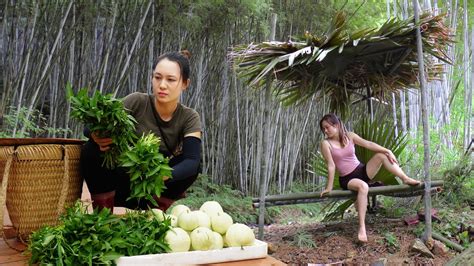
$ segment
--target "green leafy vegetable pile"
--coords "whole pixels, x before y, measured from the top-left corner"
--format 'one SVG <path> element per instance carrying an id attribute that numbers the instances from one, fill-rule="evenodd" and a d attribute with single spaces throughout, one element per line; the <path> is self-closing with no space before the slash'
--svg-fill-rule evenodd
<path id="1" fill-rule="evenodd" d="M 99 264 L 112 265 L 114 260 L 122 256 L 128 256 L 164 253 L 170 251 L 168 244 L 164 240 L 165 233 L 171 228 L 171 222 L 169 218 L 162 221 L 155 219 L 152 211 L 142 212 L 129 212 L 123 216 L 116 216 L 110 213 L 110 209 L 104 208 L 99 212 L 87 213 L 87 209 L 78 201 L 73 207 L 67 209 L 66 213 L 60 218 L 61 224 L 55 227 L 46 226 L 32 234 L 28 248 L 31 253 L 30 264 L 34 263 L 56 265 L 95 265 Z"/>
<path id="2" fill-rule="evenodd" d="M 164 157 L 162 154 L 157 152 L 159 150 L 160 142 L 159 138 L 152 134 L 147 134 L 149 135 L 142 136 L 132 148 L 120 156 L 120 165 L 129 169 L 128 172 L 130 174 L 131 190 L 129 199 L 134 198 L 145 198 L 157 205 L 155 200 L 152 195 L 160 196 L 164 186 L 163 176 L 171 177 L 171 170 L 173 169 L 168 166 L 169 159 Z"/>
<path id="3" fill-rule="evenodd" d="M 122 153 L 128 150 L 129 144 L 133 144 L 136 140 L 135 127 L 136 122 L 134 118 L 126 112 L 122 101 L 118 99 L 114 99 L 111 94 L 102 95 L 99 91 L 95 91 L 92 97 L 89 97 L 87 88 L 80 89 L 75 97 L 71 86 L 69 84 L 66 89 L 68 98 L 71 104 L 71 116 L 83 122 L 93 132 L 97 132 L 104 137 L 111 137 L 113 141 L 110 150 L 104 153 L 104 163 L 107 168 L 112 169 L 117 166 L 117 159 Z"/>

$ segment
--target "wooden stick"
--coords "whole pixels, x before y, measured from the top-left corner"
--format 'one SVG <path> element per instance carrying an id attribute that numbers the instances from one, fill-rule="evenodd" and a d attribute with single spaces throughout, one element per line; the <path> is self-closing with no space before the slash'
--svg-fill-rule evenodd
<path id="1" fill-rule="evenodd" d="M 462 246 L 444 237 L 440 234 L 436 232 L 432 231 L 431 233 L 433 238 L 438 240 L 442 242 L 448 246 L 449 247 L 459 252 L 461 252 L 465 249 Z"/>

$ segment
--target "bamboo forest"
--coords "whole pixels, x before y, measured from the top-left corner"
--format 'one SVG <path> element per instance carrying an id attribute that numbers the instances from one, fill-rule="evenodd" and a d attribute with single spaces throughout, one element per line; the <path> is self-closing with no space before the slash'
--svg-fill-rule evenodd
<path id="1" fill-rule="evenodd" d="M 474 0 L 50 0 L 0 0 L 0 175 L 4 246 L 0 245 L 0 262 L 55 264 L 128 264 L 140 264 L 139 255 L 177 252 L 175 244 L 167 236 L 167 228 L 181 228 L 189 233 L 190 245 L 175 263 L 226 265 L 227 260 L 193 260 L 193 250 L 220 249 L 205 247 L 194 238 L 195 230 L 178 209 L 184 205 L 188 211 L 201 210 L 209 215 L 209 229 L 220 234 L 223 248 L 265 245 L 264 256 L 243 258 L 241 265 L 403 265 L 468 265 L 474 256 L 474 113 L 472 109 L 474 80 Z M 215 228 L 206 204 L 217 204 L 235 223 L 223 231 Z M 178 120 L 178 102 L 185 112 L 193 112 L 193 118 L 186 118 L 176 142 L 166 128 Z M 230 228 L 238 224 L 257 240 L 250 245 L 233 239 Z M 55 198 L 37 205 L 54 205 L 52 214 L 37 213 L 30 200 L 56 194 Z M 58 166 L 47 168 L 49 148 L 40 152 L 40 145 L 59 145 Z M 113 236 L 102 229 L 90 230 L 86 222 L 98 226 L 103 222 L 119 228 Z M 49 172 L 58 169 L 58 181 L 41 181 L 40 174 Z M 87 157 L 90 144 L 104 160 L 102 165 Z M 157 209 L 165 215 L 154 224 L 139 215 L 157 216 Z M 183 87 L 176 93 L 164 88 L 175 81 Z M 138 106 L 138 95 L 148 95 L 151 102 Z M 347 146 L 354 147 L 351 158 L 341 157 Z M 11 244 L 27 253 L 10 253 Z M 34 152 L 45 162 L 33 164 Z M 154 264 L 166 263 L 166 257 L 157 257 Z M 121 182 L 127 182 L 126 194 L 122 195 Z M 178 81 L 172 74 L 177 65 Z M 32 148 L 23 156 L 21 148 Z M 34 187 L 42 184 L 52 191 Z M 154 210 L 141 213 L 130 209 Z M 111 195 L 111 206 L 105 201 Z M 51 220 L 37 220 L 36 216 Z"/>

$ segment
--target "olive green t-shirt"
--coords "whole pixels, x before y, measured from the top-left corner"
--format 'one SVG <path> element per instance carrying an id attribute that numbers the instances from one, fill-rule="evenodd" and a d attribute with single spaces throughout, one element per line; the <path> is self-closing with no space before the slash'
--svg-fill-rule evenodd
<path id="1" fill-rule="evenodd" d="M 161 138 L 160 148 L 160 152 L 167 156 L 179 156 L 182 152 L 182 144 L 185 135 L 196 132 L 201 132 L 201 127 L 199 114 L 193 109 L 185 106 L 179 103 L 170 121 L 163 121 L 158 114 L 154 106 L 155 98 L 153 95 L 149 95 L 145 93 L 135 92 L 125 97 L 123 101 L 124 106 L 137 121 L 136 128 L 136 132 L 139 137 L 150 132 Z M 167 145 L 171 150 L 173 151 L 168 151 Z"/>

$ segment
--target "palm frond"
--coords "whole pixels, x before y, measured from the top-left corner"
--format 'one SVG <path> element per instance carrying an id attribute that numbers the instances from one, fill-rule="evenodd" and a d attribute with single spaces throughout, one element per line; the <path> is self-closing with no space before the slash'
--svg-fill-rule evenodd
<path id="1" fill-rule="evenodd" d="M 416 86 L 418 82 L 418 69 L 416 42 L 416 26 L 412 17 L 406 20 L 390 19 L 378 29 L 362 29 L 349 34 L 346 29 L 346 19 L 344 13 L 338 11 L 325 35 L 318 37 L 307 32 L 293 41 L 283 42 L 265 42 L 247 45 L 240 45 L 233 48 L 228 57 L 234 62 L 238 74 L 248 80 L 249 84 L 260 89 L 269 76 L 274 83 L 273 88 L 278 99 L 287 105 L 303 102 L 314 94 L 330 94 L 332 111 L 340 111 L 348 108 L 352 94 L 370 87 L 373 96 L 381 99 L 393 92 Z M 438 79 L 443 70 L 442 64 L 435 63 L 433 58 L 437 58 L 443 62 L 451 64 L 446 52 L 449 44 L 453 42 L 453 37 L 450 31 L 443 23 L 444 14 L 435 16 L 425 13 L 420 16 L 420 22 L 425 53 L 424 56 L 427 78 L 431 80 Z"/>
<path id="2" fill-rule="evenodd" d="M 400 157 L 408 142 L 407 138 L 407 134 L 401 134 L 395 137 L 395 127 L 385 120 L 381 118 L 377 118 L 372 122 L 367 118 L 363 118 L 361 121 L 357 122 L 354 131 L 358 133 L 358 135 L 365 139 L 376 143 L 392 151 L 396 158 Z M 374 178 L 374 181 L 381 181 L 386 185 L 396 185 L 400 184 L 393 174 L 391 174 L 383 166 Z M 358 158 L 361 162 L 366 163 L 374 156 L 374 152 L 358 146 L 356 146 L 356 153 Z"/>

